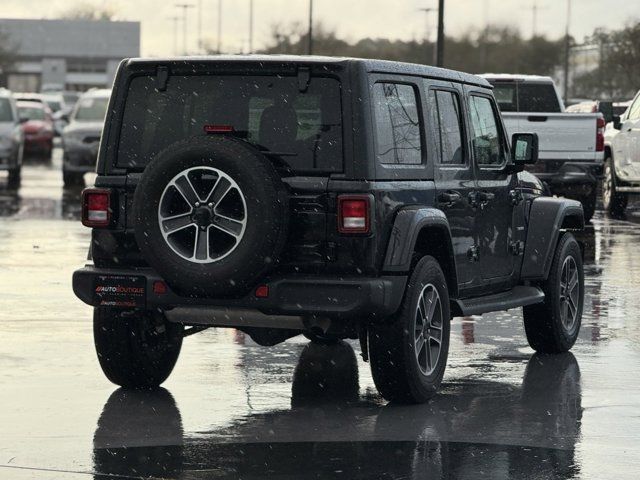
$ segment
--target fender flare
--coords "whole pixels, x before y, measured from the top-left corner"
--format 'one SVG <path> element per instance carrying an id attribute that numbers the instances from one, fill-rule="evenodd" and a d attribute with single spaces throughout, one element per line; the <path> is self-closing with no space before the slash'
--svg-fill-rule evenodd
<path id="1" fill-rule="evenodd" d="M 528 226 L 521 275 L 521 280 L 544 280 L 548 277 L 558 241 L 562 231 L 584 229 L 584 215 L 581 203 L 577 201 L 563 198 L 543 197 L 534 198 L 529 211 Z"/>
<path id="2" fill-rule="evenodd" d="M 438 230 L 445 240 L 443 246 L 445 250 L 447 265 L 441 265 L 445 273 L 450 272 L 447 276 L 448 286 L 452 297 L 457 294 L 457 273 L 449 223 L 444 213 L 436 208 L 414 207 L 405 207 L 398 211 L 392 228 L 387 246 L 383 267 L 383 271 L 391 273 L 406 273 L 410 271 L 412 264 L 413 256 L 420 233 L 426 230 Z"/>

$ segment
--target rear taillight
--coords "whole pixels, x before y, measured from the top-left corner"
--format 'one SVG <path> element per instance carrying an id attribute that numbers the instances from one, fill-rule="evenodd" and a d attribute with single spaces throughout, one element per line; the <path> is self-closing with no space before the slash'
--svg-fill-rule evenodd
<path id="1" fill-rule="evenodd" d="M 370 197 L 367 195 L 340 195 L 338 198 L 338 230 L 340 233 L 355 234 L 369 233 L 370 229 Z"/>
<path id="2" fill-rule="evenodd" d="M 604 132 L 606 124 L 604 119 L 602 116 L 598 116 L 597 119 L 596 143 L 596 152 L 604 152 L 604 145 L 605 141 L 604 136 Z"/>
<path id="3" fill-rule="evenodd" d="M 91 228 L 97 228 L 106 227 L 111 224 L 112 211 L 111 206 L 111 194 L 110 190 L 105 189 L 87 188 L 82 193 L 82 224 Z"/>

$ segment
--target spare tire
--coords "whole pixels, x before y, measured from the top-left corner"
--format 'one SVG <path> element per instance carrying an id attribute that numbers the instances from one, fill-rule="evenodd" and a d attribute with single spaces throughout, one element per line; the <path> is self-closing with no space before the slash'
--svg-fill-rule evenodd
<path id="1" fill-rule="evenodd" d="M 136 240 L 145 259 L 178 294 L 194 296 L 233 296 L 247 292 L 277 261 L 285 242 L 288 228 L 288 196 L 286 187 L 271 162 L 257 150 L 241 140 L 224 136 L 195 137 L 172 144 L 149 162 L 135 191 L 133 206 Z"/>

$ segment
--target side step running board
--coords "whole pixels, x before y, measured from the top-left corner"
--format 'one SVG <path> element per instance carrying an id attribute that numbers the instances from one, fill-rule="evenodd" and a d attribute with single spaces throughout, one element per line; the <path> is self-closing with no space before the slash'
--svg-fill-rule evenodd
<path id="1" fill-rule="evenodd" d="M 453 312 L 465 316 L 476 315 L 496 311 L 502 311 L 523 306 L 540 303 L 544 301 L 545 296 L 541 289 L 537 287 L 527 286 L 516 286 L 512 290 L 486 296 L 454 301 L 458 308 L 458 312 Z"/>

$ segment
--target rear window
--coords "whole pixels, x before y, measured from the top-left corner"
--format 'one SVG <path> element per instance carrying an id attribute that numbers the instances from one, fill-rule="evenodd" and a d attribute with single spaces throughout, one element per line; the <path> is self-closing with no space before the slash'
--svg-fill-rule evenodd
<path id="1" fill-rule="evenodd" d="M 156 89 L 155 77 L 143 76 L 135 77 L 131 80 L 124 111 L 117 161 L 118 166 L 128 168 L 143 168 L 148 161 L 169 145 L 189 137 L 203 135 L 205 125 L 232 126 L 235 135 L 248 141 L 287 169 L 295 173 L 326 173 L 342 171 L 342 133 L 340 83 L 334 78 L 312 77 L 306 90 L 300 91 L 298 78 L 294 76 L 246 76 L 224 75 L 216 76 L 193 75 L 189 76 L 171 76 L 164 91 Z"/>
<path id="2" fill-rule="evenodd" d="M 46 117 L 44 109 L 33 106 L 27 106 L 23 107 L 19 106 L 18 108 L 19 116 L 23 118 L 26 118 L 30 120 L 45 120 Z"/>
<path id="3" fill-rule="evenodd" d="M 104 120 L 108 105 L 109 99 L 105 97 L 87 97 L 79 100 L 76 106 L 74 117 L 74 121 L 79 121 L 96 122 Z"/>
<path id="4" fill-rule="evenodd" d="M 502 112 L 536 112 L 559 113 L 561 110 L 557 95 L 554 86 L 549 83 L 533 83 L 512 82 L 508 83 L 494 83 L 494 95 Z"/>
<path id="5" fill-rule="evenodd" d="M 9 122 L 13 121 L 13 114 L 11 106 L 11 102 L 6 98 L 0 98 L 0 122 Z"/>

